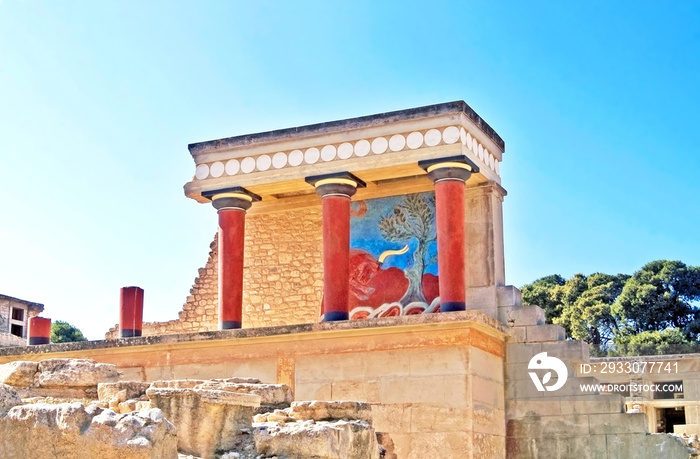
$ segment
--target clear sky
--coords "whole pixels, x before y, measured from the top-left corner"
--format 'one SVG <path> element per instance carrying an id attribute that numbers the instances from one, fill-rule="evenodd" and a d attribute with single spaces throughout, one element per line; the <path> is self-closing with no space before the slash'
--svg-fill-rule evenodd
<path id="1" fill-rule="evenodd" d="M 677 259 L 700 266 L 700 156 L 697 151 L 700 138 L 700 1 L 475 2 L 269 1 L 171 1 L 0 0 L 0 293 L 46 304 L 45 316 L 77 325 L 91 339 L 100 339 L 118 320 L 119 287 L 137 285 L 145 289 L 145 321 L 176 319 L 199 268 L 205 263 L 217 223 L 214 209 L 183 197 L 182 186 L 195 174 L 187 143 L 464 99 L 507 141 L 501 172 L 507 195 L 504 205 L 507 282 L 519 286 L 547 274 L 631 273 L 654 259 Z"/>

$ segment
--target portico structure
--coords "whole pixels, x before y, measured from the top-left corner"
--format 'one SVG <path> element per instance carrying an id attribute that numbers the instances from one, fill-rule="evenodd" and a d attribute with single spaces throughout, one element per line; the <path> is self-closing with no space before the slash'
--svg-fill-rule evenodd
<path id="1" fill-rule="evenodd" d="M 186 196 L 203 203 L 212 202 L 219 212 L 219 328 L 246 326 L 237 312 L 223 318 L 224 311 L 240 311 L 243 285 L 243 238 L 255 237 L 244 233 L 245 216 L 321 207 L 323 226 L 323 315 L 327 321 L 347 319 L 349 228 L 350 202 L 425 192 L 435 192 L 435 217 L 438 250 L 440 310 L 444 312 L 476 308 L 498 319 L 498 306 L 512 306 L 511 291 L 505 287 L 503 255 L 502 202 L 505 192 L 500 183 L 499 167 L 506 146 L 500 136 L 462 100 L 417 108 L 325 123 L 196 143 L 188 146 L 195 163 L 195 176 L 185 187 Z"/>

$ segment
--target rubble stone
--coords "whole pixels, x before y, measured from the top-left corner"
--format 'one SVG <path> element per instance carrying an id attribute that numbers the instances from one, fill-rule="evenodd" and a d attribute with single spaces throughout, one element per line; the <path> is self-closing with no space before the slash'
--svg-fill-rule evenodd
<path id="1" fill-rule="evenodd" d="M 146 394 L 146 390 L 150 387 L 150 383 L 145 382 L 127 381 L 118 381 L 120 382 L 106 383 L 99 383 L 97 388 L 99 400 L 109 403 L 116 399 L 120 403 L 132 399 L 139 399 Z"/>
<path id="2" fill-rule="evenodd" d="M 82 459 L 89 458 L 112 459 L 172 459 L 177 457 L 177 440 L 174 426 L 165 418 L 160 410 L 154 409 L 123 415 L 91 405 L 87 407 L 80 403 L 54 405 L 44 404 L 23 405 L 12 408 L 5 417 L 0 418 L 0 449 L 3 453 L 3 457 L 13 458 L 62 459 Z"/>
<path id="3" fill-rule="evenodd" d="M 34 383 L 34 377 L 38 370 L 38 363 L 29 361 L 15 361 L 0 365 L 0 383 L 9 385 L 18 388 L 28 388 Z"/>
<path id="4" fill-rule="evenodd" d="M 14 388 L 8 385 L 4 384 L 0 384 L 0 417 L 4 416 L 9 410 L 15 406 L 20 405 L 22 401 L 17 392 Z"/>
<path id="5" fill-rule="evenodd" d="M 309 420 L 285 424 L 273 423 L 263 423 L 255 425 L 254 435 L 256 448 L 258 452 L 266 457 L 274 455 L 281 457 L 327 459 L 379 459 L 379 447 L 374 429 L 368 422 L 355 420 L 351 421 L 318 421 Z"/>
<path id="6" fill-rule="evenodd" d="M 348 419 L 365 421 L 371 424 L 372 420 L 371 408 L 371 404 L 365 402 L 345 401 L 300 401 L 292 403 L 288 412 L 291 417 L 297 420 L 306 420 L 323 421 Z"/>
<path id="7" fill-rule="evenodd" d="M 214 380 L 195 385 L 196 389 L 206 389 L 221 390 L 239 393 L 246 393 L 259 395 L 261 398 L 261 405 L 276 406 L 284 405 L 286 407 L 290 406 L 293 399 L 292 389 L 289 386 L 284 384 L 236 383 Z"/>
<path id="8" fill-rule="evenodd" d="M 59 387 L 85 387 L 96 386 L 102 382 L 115 382 L 120 378 L 115 365 L 110 364 L 97 363 L 93 360 L 87 359 L 49 359 L 40 361 L 38 365 L 39 373 L 34 385 L 40 387 L 46 388 Z"/>
<path id="9" fill-rule="evenodd" d="M 164 414 L 178 429 L 178 449 L 181 453 L 194 455 L 206 459 L 214 458 L 217 452 L 233 450 L 241 441 L 241 436 L 250 435 L 254 410 L 260 405 L 260 396 L 252 394 L 245 394 L 216 390 L 185 388 L 151 387 L 146 391 L 152 406 L 160 408 Z"/>

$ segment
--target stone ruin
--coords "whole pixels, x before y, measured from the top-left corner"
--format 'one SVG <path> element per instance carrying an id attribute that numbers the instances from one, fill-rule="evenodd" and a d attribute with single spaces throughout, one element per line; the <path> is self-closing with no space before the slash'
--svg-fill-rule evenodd
<path id="1" fill-rule="evenodd" d="M 151 382 L 122 381 L 114 365 L 98 363 L 87 359 L 57 359 L 38 361 L 15 361 L 0 366 L 0 454 L 3 458 L 72 459 L 97 458 L 103 459 L 190 458 L 256 459 L 269 458 L 365 459 L 396 458 L 389 435 L 375 432 L 370 403 L 347 401 L 293 401 L 292 389 L 284 384 L 266 384 L 255 378 L 163 380 Z"/>

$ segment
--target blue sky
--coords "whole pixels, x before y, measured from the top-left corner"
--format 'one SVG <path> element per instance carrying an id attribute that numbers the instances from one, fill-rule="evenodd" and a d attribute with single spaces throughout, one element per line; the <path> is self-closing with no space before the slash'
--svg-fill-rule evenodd
<path id="1" fill-rule="evenodd" d="M 217 223 L 214 209 L 184 198 L 182 186 L 195 173 L 187 143 L 461 99 L 466 101 L 507 141 L 501 172 L 508 194 L 504 204 L 507 282 L 518 286 L 550 273 L 633 272 L 650 260 L 666 258 L 700 266 L 699 140 L 700 3 L 695 1 L 539 2 L 387 2 L 99 1 L 0 0 L 0 293 L 46 304 L 46 316 L 75 324 L 94 340 L 117 322 L 119 287 L 137 284 L 145 289 L 145 320 L 176 319 L 199 267 L 204 264 Z"/>

